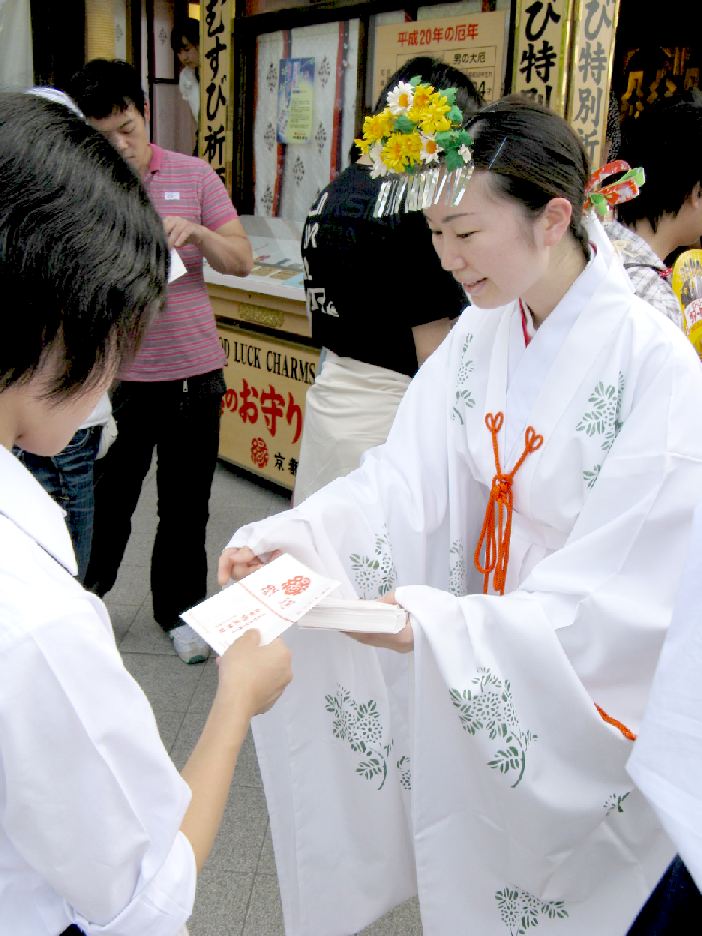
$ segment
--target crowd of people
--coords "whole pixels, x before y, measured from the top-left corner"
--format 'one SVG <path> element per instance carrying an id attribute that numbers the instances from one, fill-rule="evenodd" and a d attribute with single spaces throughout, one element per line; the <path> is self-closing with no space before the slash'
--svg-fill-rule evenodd
<path id="1" fill-rule="evenodd" d="M 686 98 L 641 116 L 622 136 L 618 158 L 594 180 L 583 144 L 564 119 L 517 95 L 485 105 L 462 73 L 422 57 L 392 75 L 356 144 L 360 155 L 310 206 L 305 288 L 324 367 L 311 389 L 293 509 L 236 530 L 219 559 L 219 584 L 242 579 L 283 550 L 338 581 L 345 598 L 379 598 L 405 608 L 408 623 L 397 634 L 320 634 L 293 628 L 267 646 L 250 630 L 219 658 L 216 694 L 205 727 L 181 774 L 166 753 L 147 700 L 123 666 L 103 601 L 117 577 L 143 480 L 156 454 L 159 521 L 150 568 L 154 616 L 186 664 L 206 660 L 210 648 L 179 616 L 206 595 L 205 533 L 218 446 L 223 358 L 203 277 L 203 257 L 219 272 L 245 277 L 252 268 L 251 246 L 224 185 L 203 160 L 162 149 L 148 140 L 149 105 L 134 69 L 123 61 L 92 60 L 60 92 L 0 93 L 0 270 L 7 292 L 22 305 L 0 350 L 0 805 L 0 930 L 17 936 L 173 936 L 186 932 L 197 879 L 218 830 L 241 743 L 252 725 L 269 807 L 286 932 L 294 936 L 349 936 L 416 893 L 427 935 L 544 933 L 649 936 L 678 933 L 699 912 L 702 877 L 699 566 L 702 543 L 702 373 L 669 282 L 669 255 L 702 237 L 702 103 Z M 93 505 L 74 521 L 67 499 L 64 466 L 85 438 L 85 464 L 95 476 Z M 354 288 L 375 270 L 389 288 L 375 297 Z M 98 450 L 110 416 L 117 431 Z M 176 252 L 186 271 L 172 278 Z"/>

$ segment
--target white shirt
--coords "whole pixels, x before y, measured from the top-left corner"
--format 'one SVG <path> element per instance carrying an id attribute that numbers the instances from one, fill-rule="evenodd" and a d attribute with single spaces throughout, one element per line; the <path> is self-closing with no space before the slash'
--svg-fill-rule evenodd
<path id="1" fill-rule="evenodd" d="M 179 76 L 179 88 L 182 96 L 190 108 L 194 119 L 197 123 L 199 114 L 200 94 L 199 83 L 193 69 L 189 67 L 185 67 L 181 69 Z"/>
<path id="2" fill-rule="evenodd" d="M 0 932 L 14 936 L 54 936 L 74 922 L 89 936 L 174 936 L 191 913 L 197 873 L 191 845 L 179 830 L 191 793 L 165 751 L 148 700 L 122 664 L 103 602 L 88 593 L 72 578 L 76 562 L 61 510 L 14 456 L 0 447 Z"/>

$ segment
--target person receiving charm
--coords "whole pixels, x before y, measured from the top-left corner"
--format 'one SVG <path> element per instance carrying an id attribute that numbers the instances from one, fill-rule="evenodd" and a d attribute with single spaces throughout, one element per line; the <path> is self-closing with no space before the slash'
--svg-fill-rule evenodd
<path id="1" fill-rule="evenodd" d="M 702 374 L 692 346 L 672 323 L 635 294 L 593 210 L 587 156 L 579 138 L 560 116 L 520 97 L 502 98 L 465 121 L 451 94 L 412 80 L 390 96 L 404 105 L 367 125 L 362 145 L 383 179 L 377 211 L 423 210 L 442 266 L 464 287 L 471 304 L 407 389 L 385 445 L 367 452 L 358 470 L 327 485 L 294 509 L 238 529 L 220 558 L 220 583 L 242 578 L 282 548 L 318 571 L 341 581 L 344 597 L 385 598 L 409 611 L 409 623 L 399 634 L 357 636 L 288 632 L 298 677 L 279 705 L 254 728 L 273 831 L 287 936 L 344 936 L 365 926 L 416 893 L 426 936 L 512 936 L 536 925 L 540 936 L 623 936 L 673 856 L 672 845 L 625 769 L 669 621 L 696 498 L 702 487 L 702 412 L 690 402 L 700 398 Z"/>

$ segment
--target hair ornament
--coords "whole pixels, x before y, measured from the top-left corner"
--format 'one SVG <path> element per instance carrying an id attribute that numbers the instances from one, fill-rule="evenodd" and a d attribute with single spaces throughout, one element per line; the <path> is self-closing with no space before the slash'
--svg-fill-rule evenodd
<path id="1" fill-rule="evenodd" d="M 630 200 L 638 195 L 641 186 L 645 181 L 645 173 L 643 167 L 631 168 L 625 160 L 615 160 L 605 165 L 592 174 L 586 186 L 585 193 L 584 211 L 593 210 L 602 218 L 606 217 L 608 212 L 612 207 Z M 605 186 L 600 187 L 600 183 L 606 178 L 620 173 L 624 173 L 618 180 Z"/>
<path id="2" fill-rule="evenodd" d="M 361 152 L 370 158 L 372 165 L 371 178 L 383 178 L 374 213 L 376 217 L 428 207 L 447 195 L 455 205 L 462 196 L 473 169 L 471 136 L 463 127 L 463 114 L 455 102 L 456 88 L 438 90 L 417 76 L 406 82 L 400 82 L 388 93 L 386 106 L 380 113 L 365 117 L 362 138 L 355 141 Z"/>

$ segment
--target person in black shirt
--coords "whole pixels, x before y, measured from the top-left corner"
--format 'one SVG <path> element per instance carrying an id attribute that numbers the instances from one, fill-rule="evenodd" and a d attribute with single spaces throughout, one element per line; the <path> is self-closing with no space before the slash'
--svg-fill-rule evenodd
<path id="1" fill-rule="evenodd" d="M 385 441 L 400 400 L 417 369 L 445 337 L 453 321 L 468 303 L 465 293 L 450 273 L 443 271 L 422 213 L 406 212 L 378 218 L 373 216 L 381 179 L 371 177 L 371 161 L 361 155 L 321 192 L 309 212 L 303 230 L 301 249 L 305 274 L 304 286 L 313 339 L 322 349 L 317 379 L 307 392 L 305 420 L 294 494 L 296 504 L 333 479 L 356 468 L 364 451 Z M 437 89 L 456 87 L 456 102 L 467 119 L 483 103 L 471 80 L 458 70 L 430 57 L 415 57 L 391 76 L 377 102 L 374 113 L 378 113 L 387 105 L 387 94 L 399 83 L 417 76 Z"/>

